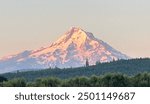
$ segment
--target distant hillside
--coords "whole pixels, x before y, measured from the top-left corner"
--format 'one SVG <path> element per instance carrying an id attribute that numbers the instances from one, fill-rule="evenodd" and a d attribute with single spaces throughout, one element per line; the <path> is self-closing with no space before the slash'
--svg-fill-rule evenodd
<path id="1" fill-rule="evenodd" d="M 71 78 L 81 76 L 87 76 L 98 75 L 96 76 L 102 75 L 106 73 L 121 73 L 129 75 L 133 75 L 144 72 L 150 72 L 150 59 L 148 58 L 141 59 L 143 58 L 139 59 L 135 59 L 125 60 L 120 60 L 107 63 L 97 63 L 97 65 L 85 67 L 75 68 L 71 68 L 65 69 L 63 70 L 58 68 L 52 69 L 51 68 L 43 70 L 35 71 L 20 72 L 12 73 L 1 74 L 1 76 L 3 76 L 9 79 L 16 78 L 24 78 L 28 81 L 32 81 L 38 78 L 51 77 L 57 77 L 63 79 Z"/>

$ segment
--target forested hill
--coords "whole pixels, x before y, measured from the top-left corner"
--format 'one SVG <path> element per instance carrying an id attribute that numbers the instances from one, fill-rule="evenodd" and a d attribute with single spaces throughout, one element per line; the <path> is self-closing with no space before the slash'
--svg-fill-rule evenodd
<path id="1" fill-rule="evenodd" d="M 50 69 L 45 69 L 37 71 L 32 71 L 22 72 L 10 73 L 1 74 L 1 76 L 3 76 L 9 79 L 16 78 L 24 78 L 28 81 L 32 81 L 38 78 L 49 77 L 56 77 L 64 79 L 69 78 L 81 76 L 89 76 L 96 75 L 98 76 L 107 73 L 121 73 L 129 75 L 134 75 L 143 72 L 150 72 L 150 59 L 148 58 L 143 58 L 145 59 L 139 58 L 141 59 L 122 60 L 115 61 L 107 63 L 97 63 L 96 65 L 92 66 L 76 68 L 61 69 L 57 68 L 53 69 L 49 68 Z"/>

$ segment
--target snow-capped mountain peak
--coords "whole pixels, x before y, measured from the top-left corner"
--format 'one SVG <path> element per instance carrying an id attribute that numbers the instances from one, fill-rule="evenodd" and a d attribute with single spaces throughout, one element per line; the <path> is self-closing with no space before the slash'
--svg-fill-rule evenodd
<path id="1" fill-rule="evenodd" d="M 85 31 L 79 27 L 71 27 L 68 31 L 63 34 L 60 38 L 51 44 L 47 47 L 42 48 L 35 50 L 29 51 L 25 51 L 21 53 L 15 55 L 11 55 L 5 59 L 1 60 L 0 58 L 0 70 L 1 72 L 5 72 L 24 69 L 38 69 L 52 67 L 58 67 L 62 68 L 75 67 L 83 66 L 85 65 L 85 61 L 88 57 L 90 65 L 92 65 L 96 63 L 96 61 L 106 62 L 109 61 L 120 59 L 128 59 L 129 57 L 125 55 L 114 49 L 106 43 L 99 39 L 95 38 L 93 34 Z"/>
<path id="2" fill-rule="evenodd" d="M 66 33 L 62 35 L 60 39 L 59 39 L 53 44 L 59 44 L 67 42 L 69 40 L 73 42 L 78 42 L 76 41 L 80 42 L 80 43 L 85 41 L 87 37 L 87 35 L 85 31 L 78 27 L 71 27 Z"/>

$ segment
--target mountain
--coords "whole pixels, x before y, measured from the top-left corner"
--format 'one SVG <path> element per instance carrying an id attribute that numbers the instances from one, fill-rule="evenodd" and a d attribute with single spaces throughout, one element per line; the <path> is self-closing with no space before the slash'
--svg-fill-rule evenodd
<path id="1" fill-rule="evenodd" d="M 61 36 L 56 42 L 54 42 L 47 47 L 41 48 L 37 50 L 25 51 L 18 54 L 8 56 L 0 59 L 0 71 L 1 73 L 19 70 L 34 69 L 41 69 L 51 67 L 67 68 L 72 67 L 77 67 L 84 66 L 85 64 L 85 60 L 88 59 L 90 65 L 94 65 L 97 61 L 104 62 L 108 62 L 113 60 L 124 59 L 128 59 L 129 57 L 116 50 L 103 41 L 96 38 L 94 36 L 92 33 L 84 31 L 84 30 L 78 27 L 71 27 L 68 31 Z"/>

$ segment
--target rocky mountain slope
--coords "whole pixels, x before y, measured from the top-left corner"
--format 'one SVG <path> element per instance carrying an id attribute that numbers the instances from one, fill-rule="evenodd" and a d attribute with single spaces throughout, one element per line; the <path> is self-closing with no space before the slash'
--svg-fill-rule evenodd
<path id="1" fill-rule="evenodd" d="M 96 38 L 94 36 L 92 33 L 84 31 L 84 30 L 78 27 L 71 27 L 67 32 L 62 35 L 56 42 L 54 42 L 47 47 L 41 48 L 37 50 L 27 51 L 25 51 L 15 55 L 11 55 L 6 57 L 0 58 L 0 73 L 8 72 L 13 71 L 19 70 L 34 69 L 38 69 L 52 67 L 66 68 L 71 67 L 77 67 L 84 66 L 85 64 L 85 60 L 88 59 L 90 65 L 92 65 L 96 63 L 98 61 L 102 62 L 106 62 L 114 60 L 123 59 L 128 59 L 129 57 L 116 50 L 103 41 Z"/>

